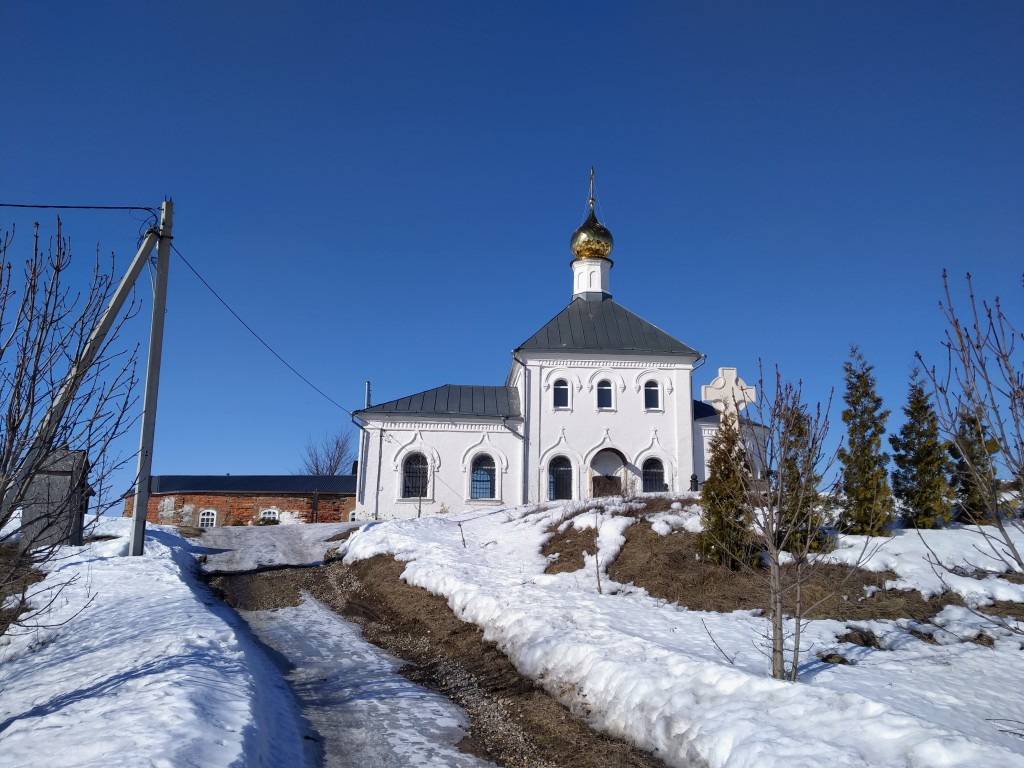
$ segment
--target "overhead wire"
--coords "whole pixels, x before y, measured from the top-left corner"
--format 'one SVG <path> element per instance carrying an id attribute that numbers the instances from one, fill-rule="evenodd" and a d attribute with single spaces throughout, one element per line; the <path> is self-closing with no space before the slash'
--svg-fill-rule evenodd
<path id="1" fill-rule="evenodd" d="M 245 329 L 264 346 L 267 350 L 300 379 L 329 402 L 349 415 L 353 415 L 352 411 L 346 408 L 324 392 L 299 371 L 279 353 L 243 319 L 212 286 L 185 257 L 177 247 L 172 243 L 171 248 L 189 269 Z"/>
<path id="2" fill-rule="evenodd" d="M 353 417 L 353 413 L 324 392 L 291 364 L 242 318 L 198 271 L 172 242 L 171 248 L 194 275 L 246 330 L 288 369 L 308 386 L 333 405 Z M 118 206 L 5 203 L 0 202 L 0 207 L 27 209 L 85 210 L 118 210 L 147 212 L 148 216 L 137 220 L 141 223 L 138 241 L 140 242 L 153 225 L 147 223 L 152 219 L 155 224 L 159 216 L 158 210 L 148 206 Z M 435 472 L 434 479 L 440 482 L 454 493 L 459 493 Z M 388 442 L 397 444 L 388 432 L 382 429 L 381 434 Z"/>
<path id="3" fill-rule="evenodd" d="M 321 390 L 286 360 L 239 315 L 185 257 L 172 242 L 171 248 L 191 271 L 245 329 L 293 373 L 315 391 L 331 403 L 349 415 L 354 416 L 353 412 L 343 406 Z M 445 486 L 453 493 L 460 494 L 435 471 L 432 478 Z M 400 445 L 386 430 L 380 429 L 383 439 L 394 445 Z"/>

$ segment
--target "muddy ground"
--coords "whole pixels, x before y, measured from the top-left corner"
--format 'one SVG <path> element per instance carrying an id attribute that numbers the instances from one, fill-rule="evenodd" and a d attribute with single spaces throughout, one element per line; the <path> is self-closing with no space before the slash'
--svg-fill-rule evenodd
<path id="1" fill-rule="evenodd" d="M 492 762 L 512 768 L 568 768 L 664 765 L 649 754 L 596 732 L 520 674 L 493 644 L 485 642 L 479 629 L 454 617 L 445 600 L 399 580 L 404 565 L 382 555 L 348 567 L 334 561 L 318 567 L 269 570 L 251 574 L 213 577 L 212 582 L 233 606 L 251 611 L 299 604 L 302 589 L 361 626 L 366 639 L 409 663 L 401 672 L 415 682 L 449 697 L 466 711 L 471 721 L 470 734 L 459 747 Z M 653 596 L 697 610 L 726 612 L 759 609 L 767 612 L 770 597 L 764 573 L 750 569 L 733 570 L 697 560 L 696 535 L 681 530 L 664 537 L 654 533 L 644 515 L 657 510 L 656 506 L 630 513 L 638 519 L 626 532 L 626 544 L 607 572 L 614 581 L 642 586 Z M 909 618 L 924 625 L 948 604 L 960 604 L 959 597 L 947 593 L 925 601 L 919 593 L 884 590 L 885 582 L 896 578 L 894 573 L 872 573 L 843 566 L 818 566 L 802 594 L 808 618 L 828 618 L 844 621 Z M 569 529 L 553 532 L 542 553 L 553 559 L 548 572 L 576 571 L 583 567 L 583 552 L 594 552 L 595 532 Z M 875 637 L 852 626 L 843 640 L 870 646 Z M 927 632 L 914 632 L 924 642 L 932 641 Z M 1007 613 L 1021 610 L 1014 604 Z"/>
<path id="2" fill-rule="evenodd" d="M 382 555 L 347 567 L 336 561 L 320 567 L 277 569 L 242 575 L 211 577 L 211 583 L 234 608 L 260 610 L 297 605 L 303 589 L 362 627 L 364 638 L 408 663 L 401 671 L 409 680 L 447 696 L 465 710 L 470 720 L 469 736 L 458 746 L 463 750 L 507 768 L 591 768 L 663 766 L 662 762 L 635 747 L 596 732 L 520 674 L 494 644 L 485 642 L 479 629 L 454 617 L 445 600 L 399 580 L 404 565 Z"/>

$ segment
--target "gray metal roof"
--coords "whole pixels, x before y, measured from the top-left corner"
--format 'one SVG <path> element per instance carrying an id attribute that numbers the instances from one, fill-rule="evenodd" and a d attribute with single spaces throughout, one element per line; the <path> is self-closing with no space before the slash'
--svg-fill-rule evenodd
<path id="1" fill-rule="evenodd" d="M 695 420 L 706 419 L 713 419 L 717 421 L 719 420 L 719 415 L 715 408 L 709 404 L 699 400 L 694 400 L 693 405 L 693 417 Z"/>
<path id="2" fill-rule="evenodd" d="M 605 294 L 600 299 L 578 297 L 529 339 L 519 346 L 516 351 L 570 351 L 634 353 L 650 353 L 687 356 L 696 359 L 701 354 L 620 305 Z"/>
<path id="3" fill-rule="evenodd" d="M 317 491 L 322 494 L 354 495 L 356 490 L 356 475 L 194 475 L 190 476 L 174 475 L 164 475 L 151 477 L 151 494 L 186 493 L 274 494 L 311 494 Z"/>
<path id="4" fill-rule="evenodd" d="M 420 393 L 362 409 L 355 414 L 398 413 L 448 415 L 507 418 L 517 418 L 521 416 L 521 410 L 518 390 L 513 387 L 497 386 L 446 385 Z"/>

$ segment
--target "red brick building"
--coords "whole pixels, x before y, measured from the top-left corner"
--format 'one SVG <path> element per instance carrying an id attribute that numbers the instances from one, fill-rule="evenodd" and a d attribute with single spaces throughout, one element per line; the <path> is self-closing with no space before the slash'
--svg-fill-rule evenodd
<path id="1" fill-rule="evenodd" d="M 273 520 L 281 523 L 348 522 L 355 504 L 356 477 L 352 475 L 326 476 L 302 475 L 260 475 L 188 476 L 167 475 L 153 477 L 146 521 L 159 524 L 210 527 L 225 525 L 247 525 Z M 126 501 L 125 516 L 132 516 L 134 499 L 130 497 Z"/>

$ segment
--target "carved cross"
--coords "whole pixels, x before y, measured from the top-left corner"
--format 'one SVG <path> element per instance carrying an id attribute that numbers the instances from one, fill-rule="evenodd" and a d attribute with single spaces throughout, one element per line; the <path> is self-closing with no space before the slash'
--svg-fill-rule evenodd
<path id="1" fill-rule="evenodd" d="M 736 368 L 722 367 L 719 371 L 719 375 L 709 384 L 702 387 L 701 398 L 711 404 L 720 415 L 722 420 L 734 420 L 738 417 L 738 413 L 749 403 L 753 403 L 756 398 L 756 388 L 745 384 L 736 374 Z"/>

